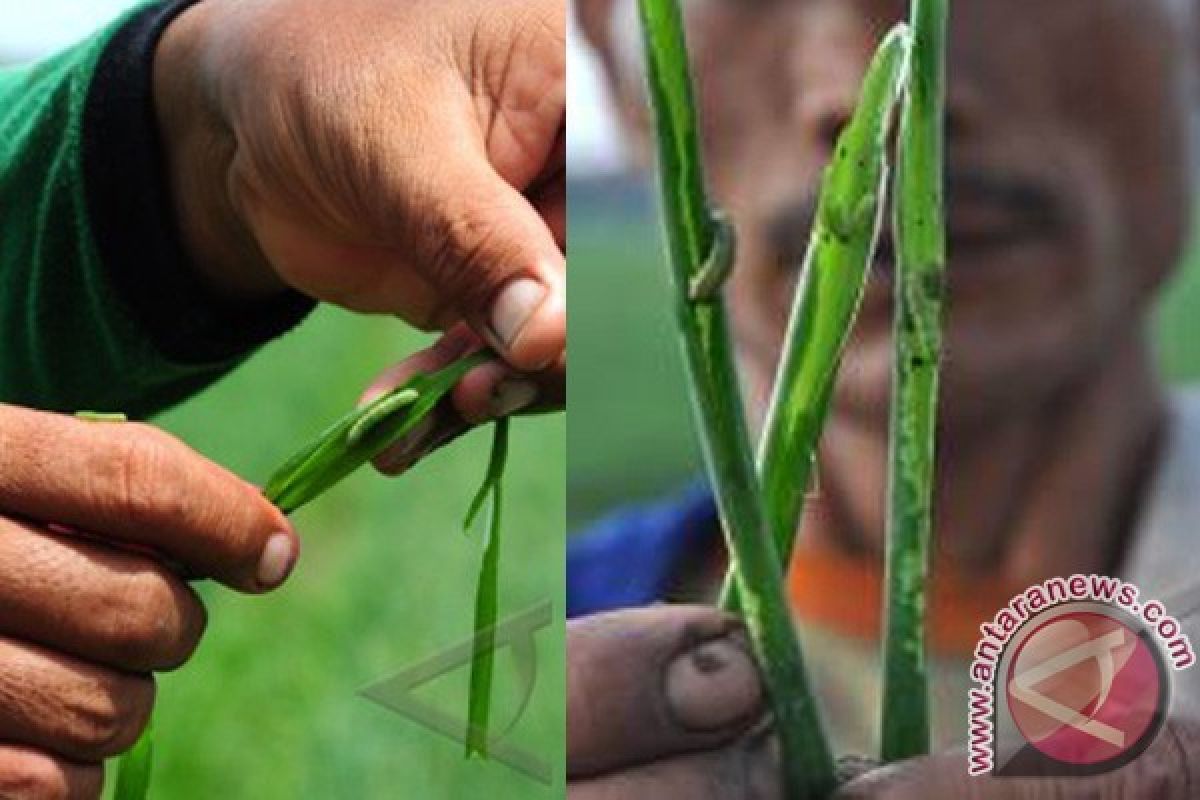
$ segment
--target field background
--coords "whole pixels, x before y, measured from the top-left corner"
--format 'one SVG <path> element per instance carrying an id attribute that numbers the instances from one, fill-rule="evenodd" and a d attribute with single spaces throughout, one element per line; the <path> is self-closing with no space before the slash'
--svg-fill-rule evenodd
<path id="1" fill-rule="evenodd" d="M 284 588 L 270 596 L 245 598 L 213 586 L 201 587 L 210 611 L 209 631 L 192 663 L 160 680 L 156 769 L 151 795 L 164 800 L 339 798 L 490 798 L 500 800 L 562 796 L 564 674 L 562 622 L 538 634 L 538 679 L 532 705 L 511 734 L 511 740 L 555 765 L 557 786 L 549 789 L 497 763 L 464 760 L 461 747 L 357 695 L 359 690 L 470 636 L 480 540 L 461 533 L 461 517 L 484 471 L 491 434 L 481 431 L 435 454 L 409 475 L 391 481 L 365 470 L 294 516 L 305 547 L 298 568 Z M 261 481 L 290 451 L 347 409 L 378 370 L 420 347 L 425 339 L 391 320 L 365 319 L 324 308 L 289 335 L 269 346 L 217 386 L 156 420 L 202 452 L 251 480 Z M 558 616 L 562 614 L 565 425 L 561 414 L 518 421 L 512 429 L 501 569 L 502 616 L 553 598 Z M 417 696 L 450 713 L 465 713 L 468 670 L 464 666 L 420 689 Z M 492 720 L 504 725 L 515 707 L 511 664 L 504 652 L 497 658 L 498 698 Z"/>
<path id="2" fill-rule="evenodd" d="M 570 424 L 568 432 L 569 520 L 574 530 L 615 505 L 657 497 L 695 479 L 700 473 L 698 452 L 690 428 L 690 412 L 671 316 L 661 242 L 650 192 L 643 183 L 627 179 L 576 181 L 569 188 L 570 258 L 570 350 L 575 369 L 570 376 Z M 1155 323 L 1164 372 L 1177 383 L 1200 379 L 1200 344 L 1196 320 L 1200 318 L 1200 260 L 1193 255 L 1186 262 L 1160 304 Z"/>

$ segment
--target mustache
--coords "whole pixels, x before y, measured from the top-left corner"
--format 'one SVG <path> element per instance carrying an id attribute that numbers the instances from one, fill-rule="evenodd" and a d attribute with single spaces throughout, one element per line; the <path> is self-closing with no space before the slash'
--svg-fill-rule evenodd
<path id="1" fill-rule="evenodd" d="M 1063 201 L 1050 186 L 1032 179 L 975 168 L 953 168 L 947 171 L 945 186 L 948 233 L 953 243 L 955 224 L 955 208 L 964 206 L 998 212 L 1007 220 L 1006 229 L 1016 236 L 1049 236 L 1061 231 L 1066 225 L 1067 217 Z M 808 190 L 802 198 L 783 205 L 766 221 L 764 235 L 784 268 L 798 269 L 808 248 L 810 232 L 816 219 L 819 183 Z M 892 253 L 891 230 L 886 218 L 880 234 L 879 254 L 888 259 Z"/>

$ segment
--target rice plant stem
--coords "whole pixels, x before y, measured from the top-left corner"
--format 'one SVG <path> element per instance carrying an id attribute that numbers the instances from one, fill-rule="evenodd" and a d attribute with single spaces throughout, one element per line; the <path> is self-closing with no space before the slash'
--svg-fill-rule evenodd
<path id="1" fill-rule="evenodd" d="M 295 453 L 272 474 L 264 488 L 264 495 L 286 513 L 291 513 L 322 494 L 414 428 L 431 413 L 462 377 L 472 369 L 495 358 L 491 351 L 481 350 L 469 354 L 435 371 L 412 376 L 403 384 L 337 420 L 303 448 Z"/>
<path id="2" fill-rule="evenodd" d="M 893 388 L 890 431 L 889 500 L 881 757 L 887 762 L 928 753 L 930 743 L 928 684 L 926 661 L 926 589 L 932 522 L 936 414 L 944 288 L 945 236 L 943 197 L 943 126 L 947 0 L 912 0 L 911 21 L 914 32 L 913 73 L 902 116 L 896 182 L 895 235 L 897 246 L 897 281 L 895 290 Z"/>
<path id="3" fill-rule="evenodd" d="M 474 625 L 475 641 L 470 672 L 468 704 L 468 730 L 466 740 L 466 756 L 488 757 L 490 713 L 494 678 L 495 639 L 499 602 L 499 565 L 503 499 L 502 482 L 508 455 L 509 419 L 501 416 L 494 424 L 493 441 L 485 478 L 464 519 L 464 531 L 469 531 L 486 498 L 491 500 L 484 540 L 483 557 L 476 589 Z"/>
<path id="4" fill-rule="evenodd" d="M 154 758 L 154 741 L 153 720 L 152 718 L 133 747 L 118 759 L 116 787 L 113 794 L 113 800 L 145 800 L 148 794 Z"/>
<path id="5" fill-rule="evenodd" d="M 706 196 L 682 18 L 677 0 L 639 0 L 651 103 L 655 111 L 663 214 L 675 291 L 675 311 L 707 468 L 714 488 L 726 538 L 736 568 L 746 627 L 765 677 L 783 752 L 783 768 L 789 798 L 823 797 L 834 788 L 834 765 L 809 685 L 784 592 L 780 562 L 770 535 L 758 486 L 732 354 L 724 305 L 718 289 L 692 298 L 690 291 L 716 243 L 716 224 Z"/>
<path id="6" fill-rule="evenodd" d="M 888 176 L 888 144 L 894 113 L 907 80 L 911 37 L 906 25 L 897 25 L 882 41 L 864 79 L 856 111 L 837 143 L 823 181 L 819 207 L 802 268 L 758 454 L 758 465 L 772 534 L 783 565 L 789 561 L 814 468 L 816 450 L 845 346 L 861 303 L 881 224 Z M 736 611 L 738 600 L 732 576 L 727 576 L 721 605 Z"/>

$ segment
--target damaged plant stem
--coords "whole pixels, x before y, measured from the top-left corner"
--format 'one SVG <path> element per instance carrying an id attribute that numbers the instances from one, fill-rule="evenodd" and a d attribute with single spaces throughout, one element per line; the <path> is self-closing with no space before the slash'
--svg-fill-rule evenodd
<path id="1" fill-rule="evenodd" d="M 459 359 L 437 371 L 416 374 L 399 386 L 337 420 L 311 442 L 288 459 L 268 480 L 264 489 L 265 496 L 285 513 L 291 513 L 317 497 L 352 472 L 365 464 L 424 420 L 463 376 L 473 368 L 495 358 L 489 351 L 481 350 Z"/>
<path id="2" fill-rule="evenodd" d="M 926 660 L 926 588 L 931 534 L 938 380 L 941 353 L 946 239 L 943 195 L 945 60 L 948 0 L 911 0 L 911 23 L 914 31 L 913 70 L 901 120 L 895 192 L 894 236 L 897 256 L 893 327 L 894 347 L 889 456 L 889 506 L 887 540 L 886 616 L 881 755 L 886 762 L 927 754 L 930 746 L 929 693 Z"/>
<path id="3" fill-rule="evenodd" d="M 709 205 L 704 179 L 686 45 L 678 0 L 639 0 L 650 100 L 655 114 L 662 207 L 669 260 L 674 280 L 676 317 L 705 459 L 736 573 L 743 615 L 749 636 L 763 672 L 781 744 L 784 777 L 789 797 L 824 797 L 835 787 L 834 764 L 809 684 L 785 595 L 779 557 L 772 538 L 756 476 L 720 288 L 733 265 L 733 230 L 728 220 Z"/>
<path id="4" fill-rule="evenodd" d="M 364 406 L 345 415 L 288 460 L 266 483 L 265 496 L 288 514 L 312 500 L 417 427 L 470 369 L 497 358 L 491 351 L 483 350 L 466 356 L 435 372 L 418 374 Z M 467 756 L 488 756 L 488 729 L 494 668 L 493 641 L 498 609 L 500 531 L 502 516 L 502 480 L 507 459 L 509 422 L 505 417 L 495 421 L 492 448 L 484 480 L 470 505 L 462 527 L 467 531 L 487 502 L 489 506 L 482 562 L 475 596 L 473 625 L 476 641 L 471 666 L 468 703 Z"/>
<path id="5" fill-rule="evenodd" d="M 497 358 L 491 351 L 481 350 L 463 357 L 434 372 L 416 374 L 397 387 L 337 420 L 274 472 L 263 489 L 265 497 L 286 513 L 291 513 L 318 497 L 411 431 L 428 417 L 465 374 L 475 367 Z M 484 480 L 469 507 L 463 527 L 467 530 L 486 503 L 490 503 L 484 541 L 484 553 L 475 597 L 474 624 L 477 646 L 472 660 L 468 709 L 467 754 L 486 757 L 494 663 L 490 644 L 498 613 L 498 575 L 501 519 L 501 485 L 507 458 L 509 424 L 506 417 L 495 421 L 491 455 Z M 119 758 L 114 800 L 143 800 L 147 796 L 153 763 L 154 743 L 153 726 L 149 724 L 132 749 Z M 75 416 L 93 422 L 124 422 L 126 417 L 118 413 L 80 411 Z"/>
<path id="6" fill-rule="evenodd" d="M 500 418 L 495 422 L 492 447 L 484 480 L 470 506 L 463 522 L 464 531 L 468 531 L 487 502 L 489 507 L 483 543 L 484 551 L 475 598 L 475 637 L 469 682 L 468 725 L 466 740 L 466 755 L 487 758 L 489 743 L 488 733 L 494 669 L 495 629 L 498 620 L 500 535 L 502 524 L 502 481 L 508 454 L 508 418 Z"/>
<path id="7" fill-rule="evenodd" d="M 856 110 L 835 144 L 833 158 L 823 174 L 815 219 L 799 278 L 758 452 L 758 468 L 771 531 L 782 565 L 789 563 L 814 471 L 816 452 L 841 360 L 862 299 L 878 239 L 888 184 L 888 146 L 894 113 L 907 80 L 911 36 L 906 26 L 898 25 L 882 41 L 865 76 Z M 731 571 L 720 596 L 723 608 L 738 609 L 737 588 Z"/>

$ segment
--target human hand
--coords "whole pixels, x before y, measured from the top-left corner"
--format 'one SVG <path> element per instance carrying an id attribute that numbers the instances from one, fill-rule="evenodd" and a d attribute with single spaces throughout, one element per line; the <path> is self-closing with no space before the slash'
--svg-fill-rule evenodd
<path id="1" fill-rule="evenodd" d="M 775 740 L 767 721 L 759 675 L 738 621 L 713 608 L 684 606 L 663 606 L 597 615 L 568 624 L 567 774 L 570 800 L 656 800 L 663 797 L 685 797 L 697 800 L 773 800 L 784 796 Z M 1186 800 L 1200 783 L 1200 724 L 1172 717 L 1149 749 L 1129 764 L 1110 773 L 1088 777 L 1036 778 L 969 777 L 965 752 L 954 750 L 874 769 L 865 767 L 866 759 L 842 760 L 838 771 L 848 780 L 835 795 L 835 800 L 927 800 L 931 798 L 961 798 L 965 800 L 1047 800 L 1143 797 Z"/>
<path id="2" fill-rule="evenodd" d="M 205 0 L 172 21 L 158 48 L 155 67 L 155 96 L 182 231 L 197 264 L 215 288 L 238 300 L 266 296 L 287 286 L 357 311 L 395 314 L 420 328 L 445 330 L 464 321 L 516 370 L 537 371 L 565 364 L 565 4 L 560 0 L 503 0 L 496 2 L 395 3 L 390 0 L 346 0 L 333 7 L 322 0 Z"/>
<path id="3" fill-rule="evenodd" d="M 448 397 L 410 431 L 376 457 L 373 462 L 381 472 L 392 476 L 403 472 L 434 450 L 452 441 L 474 426 L 519 412 L 535 412 L 561 409 L 565 402 L 565 375 L 560 367 L 556 367 L 534 374 L 515 373 L 498 362 L 490 362 L 470 370 L 455 386 Z M 464 324 L 458 324 L 431 346 L 415 353 L 384 371 L 367 389 L 360 398 L 360 405 L 364 405 L 407 381 L 415 374 L 434 372 L 484 345 Z"/>
<path id="4" fill-rule="evenodd" d="M 262 592 L 280 585 L 292 567 L 300 545 L 287 519 L 251 485 L 197 455 L 171 436 L 141 424 L 94 422 L 0 405 L 0 590 L 0 798 L 98 798 L 103 782 L 103 760 L 131 747 L 148 721 L 156 690 L 152 673 L 177 668 L 192 655 L 206 624 L 205 608 L 181 575 L 212 578 L 243 592 Z"/>
<path id="5" fill-rule="evenodd" d="M 835 800 L 926 800 L 930 798 L 954 798 L 964 800 L 1093 800 L 1133 798 L 1155 798 L 1159 800 L 1188 800 L 1195 797 L 1195 787 L 1200 784 L 1200 725 L 1188 720 L 1168 718 L 1162 731 L 1147 750 L 1128 764 L 1111 772 L 1086 777 L 972 777 L 966 771 L 967 755 L 960 749 L 931 755 L 873 770 L 843 786 Z"/>
<path id="6" fill-rule="evenodd" d="M 598 615 L 568 623 L 567 771 L 569 800 L 648 800 L 680 796 L 695 800 L 771 800 L 784 797 L 775 744 L 767 725 L 760 677 L 737 619 L 710 607 L 663 606 Z"/>

